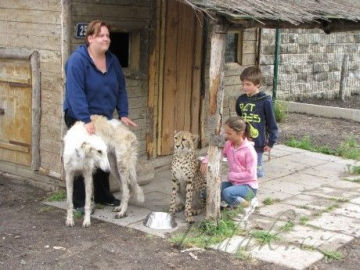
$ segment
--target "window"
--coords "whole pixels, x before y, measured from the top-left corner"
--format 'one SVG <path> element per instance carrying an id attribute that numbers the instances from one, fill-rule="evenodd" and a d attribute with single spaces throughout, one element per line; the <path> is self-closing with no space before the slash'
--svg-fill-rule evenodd
<path id="1" fill-rule="evenodd" d="M 129 67 L 129 62 L 130 42 L 130 37 L 129 33 L 119 32 L 112 32 L 110 38 L 111 38 L 110 51 L 116 55 L 119 60 L 122 67 L 125 68 Z"/>
<path id="2" fill-rule="evenodd" d="M 229 32 L 227 35 L 226 42 L 225 61 L 226 63 L 235 62 L 241 64 L 242 64 L 242 32 Z"/>

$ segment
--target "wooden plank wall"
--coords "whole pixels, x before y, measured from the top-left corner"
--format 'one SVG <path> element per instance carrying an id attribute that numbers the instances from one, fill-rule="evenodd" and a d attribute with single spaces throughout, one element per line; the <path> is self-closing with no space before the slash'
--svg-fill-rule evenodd
<path id="1" fill-rule="evenodd" d="M 112 31 L 136 33 L 133 37 L 141 40 L 134 50 L 139 50 L 138 56 L 130 59 L 130 61 L 137 61 L 133 59 L 137 59 L 141 62 L 138 65 L 130 63 L 130 68 L 123 68 L 126 79 L 129 102 L 129 117 L 137 122 L 139 127 L 134 129 L 139 141 L 139 157 L 146 155 L 146 135 L 148 123 L 146 112 L 147 111 L 148 89 L 148 53 L 149 33 L 148 28 L 152 19 L 155 6 L 155 1 L 151 0 L 104 0 L 97 2 L 93 0 L 72 0 L 72 23 L 74 27 L 79 22 L 87 23 L 94 19 L 101 19 L 111 25 Z M 72 32 L 71 46 L 72 52 L 78 45 L 83 44 L 83 39 L 76 39 Z M 134 55 L 133 52 L 130 51 L 130 55 Z M 133 67 L 138 67 L 134 71 Z"/>
<path id="2" fill-rule="evenodd" d="M 0 40 L 0 47 L 17 50 L 25 49 L 39 51 L 40 57 L 41 81 L 41 105 L 42 109 L 40 143 L 41 166 L 46 171 L 52 171 L 57 173 L 61 173 L 62 167 L 60 158 L 61 146 L 61 133 L 60 129 L 61 123 L 63 81 L 61 71 L 62 68 L 61 63 L 61 1 L 57 0 L 14 0 L 10 1 L 6 0 L 0 0 L 0 34 L 2 38 Z"/>

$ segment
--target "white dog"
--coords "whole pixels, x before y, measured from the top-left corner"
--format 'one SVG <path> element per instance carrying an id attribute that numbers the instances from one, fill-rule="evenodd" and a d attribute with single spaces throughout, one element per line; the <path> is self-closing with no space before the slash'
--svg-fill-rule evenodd
<path id="1" fill-rule="evenodd" d="M 108 156 L 111 172 L 115 178 L 119 181 L 122 193 L 120 206 L 115 207 L 113 211 L 118 212 L 114 217 L 119 218 L 126 216 L 126 212 L 128 207 L 128 203 L 130 198 L 130 190 L 138 202 L 143 203 L 144 201 L 144 196 L 142 188 L 138 185 L 136 172 L 137 154 L 137 148 L 138 142 L 135 134 L 131 131 L 118 120 L 114 119 L 108 121 L 105 117 L 96 115 L 91 116 L 91 120 L 95 127 L 95 133 L 103 139 L 108 147 Z"/>
<path id="2" fill-rule="evenodd" d="M 98 167 L 104 171 L 109 171 L 110 167 L 107 156 L 107 147 L 103 140 L 98 136 L 89 134 L 86 129 L 83 122 L 77 122 L 69 129 L 64 138 L 64 149 L 63 158 L 65 173 L 67 196 L 67 211 L 66 226 L 74 226 L 73 213 L 73 201 L 72 197 L 73 193 L 73 186 L 74 176 L 77 175 L 82 174 L 84 178 L 85 190 L 85 214 L 83 223 L 83 227 L 88 227 L 91 223 L 90 221 L 91 205 L 93 190 L 93 180 L 92 175 Z"/>

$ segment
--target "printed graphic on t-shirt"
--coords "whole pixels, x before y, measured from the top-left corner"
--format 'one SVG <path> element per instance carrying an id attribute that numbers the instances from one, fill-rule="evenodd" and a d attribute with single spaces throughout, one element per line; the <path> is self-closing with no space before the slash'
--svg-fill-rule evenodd
<path id="1" fill-rule="evenodd" d="M 261 121 L 260 115 L 256 113 L 255 112 L 256 104 L 252 103 L 240 103 L 239 106 L 241 110 L 241 115 L 246 122 L 250 123 L 250 130 L 250 134 L 252 138 L 256 138 L 259 136 L 259 132 L 251 123 L 260 123 Z"/>

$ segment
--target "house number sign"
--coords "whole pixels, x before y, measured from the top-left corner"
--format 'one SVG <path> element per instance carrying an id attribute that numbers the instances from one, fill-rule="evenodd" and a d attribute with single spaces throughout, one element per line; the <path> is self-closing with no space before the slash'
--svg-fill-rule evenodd
<path id="1" fill-rule="evenodd" d="M 75 37 L 78 38 L 84 38 L 86 33 L 87 27 L 87 23 L 77 23 L 75 27 Z"/>

